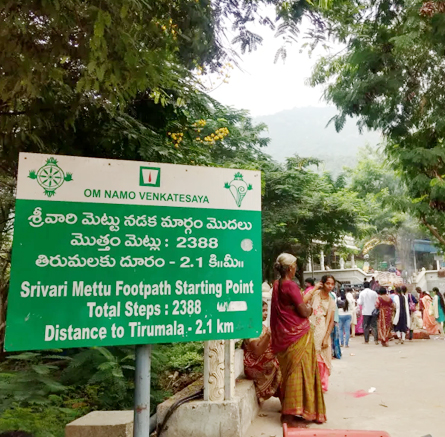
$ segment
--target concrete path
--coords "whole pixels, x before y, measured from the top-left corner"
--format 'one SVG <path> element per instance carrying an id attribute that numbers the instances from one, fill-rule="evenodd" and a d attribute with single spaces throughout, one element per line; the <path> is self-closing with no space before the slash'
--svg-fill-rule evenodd
<path id="1" fill-rule="evenodd" d="M 362 335 L 350 340 L 350 348 L 343 348 L 343 356 L 341 360 L 333 360 L 333 369 L 330 379 L 329 391 L 325 396 L 328 421 L 325 425 L 310 425 L 314 430 L 323 428 L 338 429 L 382 430 L 388 432 L 393 437 L 421 437 L 426 436 L 445 437 L 445 340 L 416 340 L 397 346 L 394 341 L 390 342 L 390 347 L 384 348 L 373 343 L 364 344 Z M 246 437 L 282 437 L 282 431 L 280 423 L 280 402 L 274 398 L 265 403 L 262 410 L 247 432 Z M 374 387 L 377 391 L 368 395 L 368 390 Z M 367 396 L 356 397 L 363 390 Z"/>

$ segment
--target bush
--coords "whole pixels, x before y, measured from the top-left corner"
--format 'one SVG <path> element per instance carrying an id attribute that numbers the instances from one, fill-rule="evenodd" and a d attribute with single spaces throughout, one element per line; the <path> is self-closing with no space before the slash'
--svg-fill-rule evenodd
<path id="1" fill-rule="evenodd" d="M 134 380 L 134 347 L 114 347 L 108 348 L 98 347 L 79 349 L 73 356 L 67 368 L 61 373 L 61 382 L 69 387 L 81 398 L 85 398 L 89 400 L 91 408 L 97 410 L 119 410 L 132 408 L 133 402 Z M 94 390 L 87 390 L 93 386 Z"/>
<path id="2" fill-rule="evenodd" d="M 134 382 L 134 347 L 125 347 L 114 347 L 80 348 L 63 351 L 41 352 L 27 352 L 10 355 L 0 368 L 0 430 L 21 430 L 33 433 L 37 437 L 63 437 L 65 424 L 93 410 L 120 410 L 133 408 Z M 189 383 L 197 379 L 202 374 L 203 360 L 203 342 L 164 344 L 154 345 L 152 349 L 151 388 L 151 413 L 155 412 L 158 404 Z"/>
<path id="3" fill-rule="evenodd" d="M 23 408 L 15 406 L 2 412 L 0 419 L 0 431 L 17 430 L 25 431 L 31 433 L 36 437 L 64 437 L 64 429 L 67 424 L 82 415 L 80 411 L 55 407 L 29 408 Z"/>
<path id="4" fill-rule="evenodd" d="M 203 364 L 203 358 L 204 346 L 202 342 L 192 342 L 188 343 L 179 343 L 164 345 L 156 345 L 153 350 L 152 370 L 162 370 L 162 368 L 158 368 L 160 364 L 163 368 L 163 370 L 170 370 L 183 372 L 188 371 L 202 372 Z"/>
<path id="5" fill-rule="evenodd" d="M 191 343 L 158 344 L 153 346 L 152 351 L 151 392 L 151 413 L 153 414 L 156 410 L 157 405 L 169 397 L 175 392 L 177 387 L 172 384 L 172 373 L 176 372 L 181 373 L 194 373 L 192 372 L 202 373 L 203 361 L 203 343 L 199 342 Z"/>
<path id="6" fill-rule="evenodd" d="M 59 394 L 66 390 L 65 386 L 59 382 L 60 367 L 61 363 L 65 363 L 68 358 L 58 355 L 52 355 L 41 353 L 25 352 L 23 353 L 9 356 L 7 361 L 0 366 L 0 411 L 10 408 L 12 404 L 23 406 L 44 405 L 48 403 L 49 396 L 53 394 Z"/>

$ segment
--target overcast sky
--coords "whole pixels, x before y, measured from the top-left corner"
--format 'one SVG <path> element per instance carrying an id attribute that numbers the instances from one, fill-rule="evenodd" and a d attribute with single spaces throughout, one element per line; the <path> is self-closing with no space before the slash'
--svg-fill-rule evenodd
<path id="1" fill-rule="evenodd" d="M 295 107 L 314 106 L 327 106 L 322 97 L 322 87 L 312 88 L 304 83 L 310 75 L 314 65 L 323 52 L 321 48 L 316 55 L 309 56 L 306 50 L 301 54 L 297 44 L 289 48 L 286 61 L 279 60 L 274 65 L 274 57 L 283 40 L 274 37 L 274 32 L 261 27 L 260 32 L 264 39 L 262 46 L 256 51 L 252 53 L 245 53 L 239 61 L 242 71 L 236 67 L 230 71 L 231 76 L 228 84 L 224 84 L 209 94 L 225 105 L 233 106 L 239 109 L 248 109 L 252 116 L 267 115 Z M 300 41 L 304 42 L 303 36 L 300 36 Z"/>

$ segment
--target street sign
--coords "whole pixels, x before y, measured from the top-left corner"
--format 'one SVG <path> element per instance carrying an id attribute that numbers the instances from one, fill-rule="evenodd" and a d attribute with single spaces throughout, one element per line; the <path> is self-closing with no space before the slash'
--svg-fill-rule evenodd
<path id="1" fill-rule="evenodd" d="M 20 153 L 5 349 L 9 351 L 40 349 L 157 343 L 258 337 L 261 327 L 261 172 L 240 170 L 51 155 Z"/>

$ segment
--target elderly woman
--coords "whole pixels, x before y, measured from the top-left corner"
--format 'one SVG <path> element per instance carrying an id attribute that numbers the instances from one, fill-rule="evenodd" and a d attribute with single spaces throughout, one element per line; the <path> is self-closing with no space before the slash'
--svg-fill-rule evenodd
<path id="1" fill-rule="evenodd" d="M 279 389 L 281 381 L 281 373 L 279 367 L 279 363 L 271 347 L 271 333 L 269 328 L 263 324 L 262 332 L 259 338 L 255 339 L 247 339 L 243 341 L 244 357 L 244 371 L 247 378 L 254 381 L 258 401 L 260 405 L 266 400 L 273 396 L 279 397 Z M 266 301 L 263 301 L 263 310 L 262 315 L 264 324 L 267 318 L 268 306 Z"/>
<path id="2" fill-rule="evenodd" d="M 282 375 L 281 391 L 282 407 L 282 413 L 281 420 L 291 426 L 299 426 L 298 418 L 321 423 L 326 422 L 326 412 L 320 376 L 318 370 L 314 341 L 308 317 L 312 314 L 312 308 L 304 303 L 300 288 L 292 281 L 296 271 L 296 258 L 290 254 L 284 253 L 278 257 L 274 266 L 280 277 L 274 284 L 272 297 L 271 316 L 272 348 L 277 355 Z"/>

